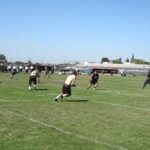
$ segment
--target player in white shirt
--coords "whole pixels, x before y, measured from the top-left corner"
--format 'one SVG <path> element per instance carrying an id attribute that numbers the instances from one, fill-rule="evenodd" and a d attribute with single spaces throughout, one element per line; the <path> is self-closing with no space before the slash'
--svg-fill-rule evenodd
<path id="1" fill-rule="evenodd" d="M 30 75 L 29 80 L 29 87 L 28 87 L 30 91 L 31 89 L 31 85 L 33 84 L 34 89 L 36 89 L 37 80 L 39 79 L 40 75 L 39 74 L 39 70 L 37 68 L 36 66 L 35 70 L 34 68 Z"/>
<path id="2" fill-rule="evenodd" d="M 11 73 L 11 74 L 10 78 L 13 79 L 13 76 L 17 73 L 17 69 L 16 66 L 12 66 Z"/>

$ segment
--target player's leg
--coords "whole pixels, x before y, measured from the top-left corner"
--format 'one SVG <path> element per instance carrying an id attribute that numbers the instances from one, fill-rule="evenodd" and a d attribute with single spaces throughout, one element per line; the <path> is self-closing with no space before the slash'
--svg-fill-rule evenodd
<path id="1" fill-rule="evenodd" d="M 32 78 L 30 76 L 29 80 L 29 84 L 28 89 L 31 90 Z"/>
<path id="2" fill-rule="evenodd" d="M 94 85 L 94 88 L 95 90 L 98 85 L 98 82 L 96 81 Z"/>
<path id="3" fill-rule="evenodd" d="M 10 78 L 13 79 L 14 73 L 15 72 L 11 72 L 11 74 Z"/>
<path id="4" fill-rule="evenodd" d="M 87 88 L 88 89 L 93 85 L 91 84 L 89 84 Z"/>
<path id="5" fill-rule="evenodd" d="M 34 89 L 36 89 L 37 79 L 35 76 L 33 79 L 33 85 Z"/>
<path id="6" fill-rule="evenodd" d="M 62 94 L 60 94 L 56 96 L 54 100 L 57 101 L 58 101 L 58 99 L 62 97 Z"/>
<path id="7" fill-rule="evenodd" d="M 90 80 L 90 82 L 87 88 L 88 90 L 93 84 L 93 80 Z"/>
<path id="8" fill-rule="evenodd" d="M 150 86 L 150 79 L 147 80 L 149 81 L 147 81 Z"/>
<path id="9" fill-rule="evenodd" d="M 62 97 L 64 90 L 65 92 L 65 85 L 63 85 L 62 89 L 62 93 L 58 95 L 54 98 L 55 102 L 56 100 L 57 102 L 60 97 L 62 100 L 63 95 Z"/>
<path id="10" fill-rule="evenodd" d="M 49 80 L 51 78 L 49 72 L 48 75 Z"/>
<path id="11" fill-rule="evenodd" d="M 62 89 L 62 93 L 57 96 L 56 95 L 55 101 L 58 101 L 58 99 L 61 99 L 62 101 L 63 97 L 67 97 L 71 95 L 71 86 L 70 85 L 66 85 L 64 84 Z"/>
<path id="12" fill-rule="evenodd" d="M 145 80 L 143 87 L 143 90 L 148 83 L 148 80 Z"/>

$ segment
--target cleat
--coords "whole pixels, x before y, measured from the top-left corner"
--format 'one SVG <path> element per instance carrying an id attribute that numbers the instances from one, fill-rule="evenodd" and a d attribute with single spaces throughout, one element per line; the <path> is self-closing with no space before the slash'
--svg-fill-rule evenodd
<path id="1" fill-rule="evenodd" d="M 58 99 L 56 98 L 53 100 L 58 101 Z"/>

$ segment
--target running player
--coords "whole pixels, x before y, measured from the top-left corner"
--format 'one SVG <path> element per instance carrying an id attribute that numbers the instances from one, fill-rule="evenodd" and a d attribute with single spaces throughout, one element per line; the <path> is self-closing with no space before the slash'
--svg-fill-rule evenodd
<path id="1" fill-rule="evenodd" d="M 99 74 L 96 72 L 98 71 L 94 71 L 90 76 L 90 82 L 87 88 L 88 89 L 93 85 L 94 85 L 94 89 L 97 87 L 99 78 Z"/>
<path id="2" fill-rule="evenodd" d="M 143 88 L 143 90 L 148 83 L 150 86 L 150 69 L 147 75 L 147 77 L 144 83 Z"/>
<path id="3" fill-rule="evenodd" d="M 28 89 L 31 90 L 31 89 L 32 83 L 35 90 L 36 89 L 36 85 L 39 79 L 39 77 L 40 77 L 38 68 L 37 67 L 31 71 L 29 79 L 29 85 Z"/>
<path id="4" fill-rule="evenodd" d="M 75 82 L 77 78 L 77 72 L 76 71 L 72 71 L 72 72 L 67 78 L 64 84 L 63 85 L 62 89 L 62 93 L 57 96 L 56 95 L 55 101 L 58 101 L 59 97 L 62 101 L 63 97 L 66 97 L 71 96 L 71 88 L 72 86 L 76 86 L 75 83 Z"/>

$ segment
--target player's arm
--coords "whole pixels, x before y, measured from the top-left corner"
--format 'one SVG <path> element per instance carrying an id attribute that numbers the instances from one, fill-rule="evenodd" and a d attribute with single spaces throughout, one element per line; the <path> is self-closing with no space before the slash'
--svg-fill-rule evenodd
<path id="1" fill-rule="evenodd" d="M 92 79 L 94 75 L 93 72 L 90 76 L 90 79 Z"/>

